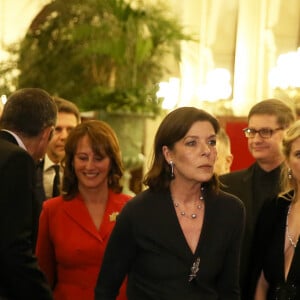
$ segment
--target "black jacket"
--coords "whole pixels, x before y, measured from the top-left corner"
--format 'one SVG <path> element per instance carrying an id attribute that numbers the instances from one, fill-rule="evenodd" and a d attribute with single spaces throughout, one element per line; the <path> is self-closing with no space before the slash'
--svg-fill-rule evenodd
<path id="1" fill-rule="evenodd" d="M 37 261 L 33 253 L 33 248 L 35 243 L 37 230 L 39 206 L 34 197 L 35 173 L 35 167 L 33 159 L 27 152 L 17 145 L 16 141 L 12 135 L 4 131 L 0 131 L 0 267 L 0 297 L 11 299 L 34 299 L 45 300 L 52 299 L 51 291 L 42 272 L 38 268 Z"/>
<path id="2" fill-rule="evenodd" d="M 259 204 L 255 194 L 255 189 L 265 189 L 266 187 L 262 184 L 258 183 L 258 186 L 254 187 L 254 182 L 255 172 L 258 167 L 256 162 L 249 167 L 249 168 L 233 172 L 220 176 L 220 180 L 223 185 L 223 190 L 236 196 L 244 203 L 246 211 L 246 216 L 245 231 L 242 245 L 241 256 L 240 281 L 242 293 L 242 299 L 247 299 L 247 293 L 249 282 L 249 267 L 253 264 L 252 258 L 254 258 L 251 253 L 252 246 L 256 223 L 262 207 L 264 203 L 277 196 L 280 189 L 279 183 L 280 177 L 280 167 L 276 168 L 275 173 L 269 175 L 274 177 L 275 184 L 272 188 L 272 192 Z"/>
<path id="3" fill-rule="evenodd" d="M 210 191 L 205 191 L 205 215 L 200 239 L 196 250 L 193 255 L 186 241 L 177 218 L 169 191 L 160 193 L 147 190 L 138 195 L 126 204 L 119 216 L 107 247 L 96 289 L 96 300 L 113 300 L 124 277 L 128 274 L 128 287 L 127 292 L 129 300 L 180 300 L 192 300 L 196 299 L 209 300 L 236 300 L 240 299 L 238 277 L 240 246 L 244 224 L 244 206 L 237 198 L 222 192 L 218 195 Z M 190 283 L 188 279 L 191 272 L 191 266 L 200 257 L 199 270 L 194 278 Z"/>

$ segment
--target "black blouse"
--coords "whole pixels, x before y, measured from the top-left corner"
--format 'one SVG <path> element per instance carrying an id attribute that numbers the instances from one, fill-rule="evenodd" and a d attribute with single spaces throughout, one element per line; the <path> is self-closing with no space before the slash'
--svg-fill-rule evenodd
<path id="1" fill-rule="evenodd" d="M 254 245 L 256 256 L 256 281 L 261 270 L 263 269 L 265 277 L 269 285 L 267 300 L 300 300 L 300 249 L 299 244 L 297 245 L 287 278 L 285 281 L 284 268 L 284 251 L 287 213 L 290 203 L 290 201 L 280 197 L 273 200 L 267 205 L 263 209 L 260 216 L 257 228 Z M 253 285 L 253 292 L 254 292 L 256 284 Z"/>

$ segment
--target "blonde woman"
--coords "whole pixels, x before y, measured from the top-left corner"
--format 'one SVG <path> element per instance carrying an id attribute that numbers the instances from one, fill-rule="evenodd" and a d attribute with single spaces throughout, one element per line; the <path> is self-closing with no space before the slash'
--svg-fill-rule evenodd
<path id="1" fill-rule="evenodd" d="M 295 300 L 300 299 L 300 249 L 298 243 L 300 232 L 300 195 L 299 191 L 300 183 L 300 121 L 296 121 L 286 132 L 282 144 L 282 148 L 286 161 L 285 167 L 282 169 L 281 180 L 282 190 L 278 197 L 270 202 L 262 211 L 258 225 L 255 247 L 260 250 L 257 263 L 261 266 L 260 273 L 255 290 L 255 300 L 288 300 Z"/>

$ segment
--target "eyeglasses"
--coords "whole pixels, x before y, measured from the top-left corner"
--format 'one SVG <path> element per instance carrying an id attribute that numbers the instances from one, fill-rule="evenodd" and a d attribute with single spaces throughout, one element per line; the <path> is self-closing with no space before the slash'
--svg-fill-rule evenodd
<path id="1" fill-rule="evenodd" d="M 244 128 L 243 131 L 246 137 L 249 138 L 254 138 L 257 132 L 261 138 L 271 138 L 274 133 L 275 132 L 279 130 L 283 130 L 284 129 L 280 127 L 278 128 L 273 129 L 269 128 L 262 128 L 258 130 L 257 130 L 253 128 Z"/>

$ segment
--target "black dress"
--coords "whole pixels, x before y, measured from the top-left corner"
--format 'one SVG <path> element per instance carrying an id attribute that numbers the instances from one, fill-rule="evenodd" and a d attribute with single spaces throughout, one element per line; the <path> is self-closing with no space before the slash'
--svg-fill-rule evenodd
<path id="1" fill-rule="evenodd" d="M 266 279 L 269 285 L 267 300 L 300 300 L 300 244 L 297 245 L 287 278 L 285 280 L 284 269 L 284 248 L 285 242 L 286 220 L 290 201 L 286 200 L 283 198 L 277 198 L 271 202 L 271 204 L 264 208 L 259 221 L 257 230 L 258 237 L 257 241 L 260 245 L 254 245 L 260 249 L 261 261 L 262 268 Z"/>

